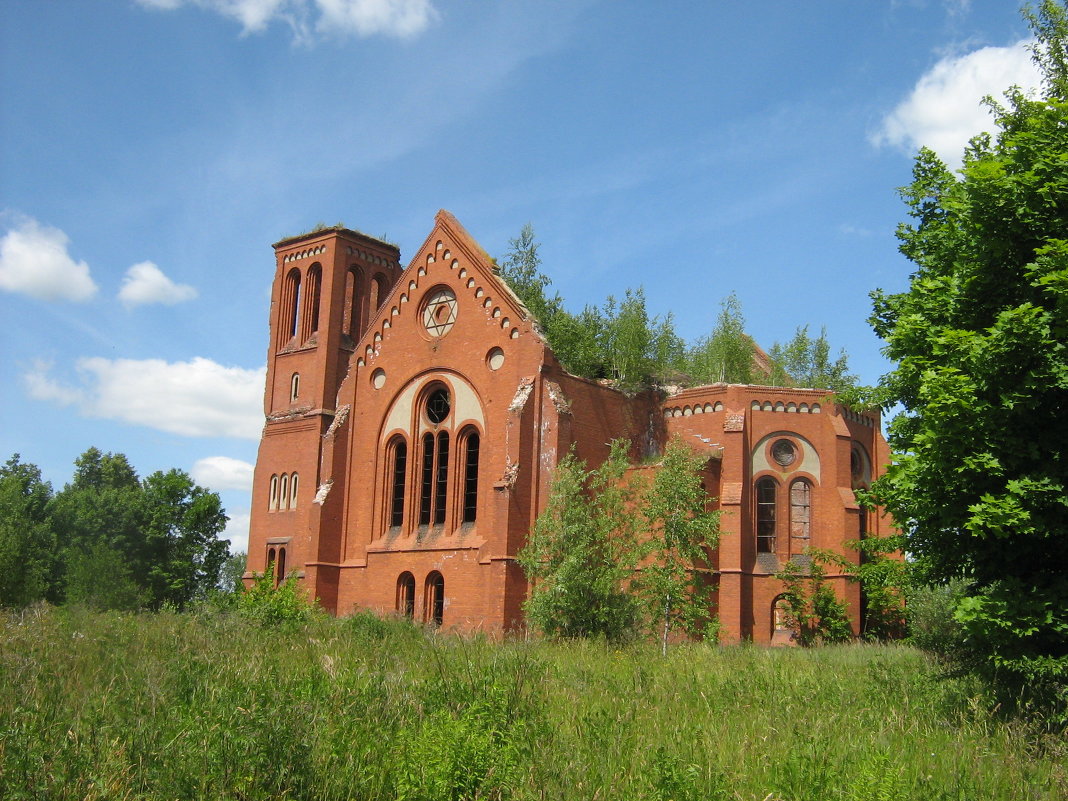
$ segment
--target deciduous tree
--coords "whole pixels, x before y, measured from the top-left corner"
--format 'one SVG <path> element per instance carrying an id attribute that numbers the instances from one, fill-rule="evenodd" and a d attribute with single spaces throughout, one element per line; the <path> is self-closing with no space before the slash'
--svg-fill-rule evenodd
<path id="1" fill-rule="evenodd" d="M 901 191 L 914 221 L 898 230 L 902 253 L 917 265 L 908 290 L 898 294 L 875 293 L 874 326 L 896 366 L 882 381 L 880 400 L 888 409 L 899 403 L 903 410 L 890 424 L 890 442 L 900 456 L 873 490 L 907 535 L 908 548 L 932 582 L 963 578 L 969 588 L 955 607 L 974 656 L 992 672 L 1028 683 L 1039 679 L 1068 680 L 1068 461 L 1068 199 L 1068 16 L 1064 4 L 1048 0 L 1027 15 L 1038 40 L 1032 53 L 1045 78 L 1041 97 L 1029 97 L 1016 87 L 1006 92 L 1004 105 L 989 101 L 997 130 L 972 139 L 959 174 L 951 174 L 931 150 L 923 150 L 916 159 L 912 183 Z"/>

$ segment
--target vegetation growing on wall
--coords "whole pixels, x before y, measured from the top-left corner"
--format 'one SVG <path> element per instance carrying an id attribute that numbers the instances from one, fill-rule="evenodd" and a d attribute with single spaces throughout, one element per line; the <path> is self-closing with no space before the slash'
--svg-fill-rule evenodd
<path id="1" fill-rule="evenodd" d="M 843 349 L 832 361 L 825 329 L 813 339 L 804 325 L 786 345 L 775 344 L 769 354 L 763 354 L 747 332 L 740 302 L 733 292 L 724 299 L 711 331 L 689 345 L 676 333 L 672 314 L 650 316 L 643 289 L 626 289 L 622 300 L 610 295 L 601 307 L 587 305 L 578 315 L 568 312 L 559 293 L 550 293 L 551 279 L 541 271 L 541 260 L 531 224 L 524 225 L 517 238 L 510 240 L 511 250 L 498 261 L 500 274 L 538 322 L 552 350 L 564 367 L 574 374 L 593 379 L 608 379 L 627 392 L 654 386 L 695 386 L 717 382 L 817 388 L 837 391 L 853 385 L 857 378 L 848 371 L 848 357 Z"/>

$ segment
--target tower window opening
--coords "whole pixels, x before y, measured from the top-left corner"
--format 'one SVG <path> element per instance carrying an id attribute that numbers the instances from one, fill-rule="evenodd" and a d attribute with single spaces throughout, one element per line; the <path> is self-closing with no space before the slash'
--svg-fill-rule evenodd
<path id="1" fill-rule="evenodd" d="M 297 334 L 300 316 L 301 294 L 301 274 L 299 269 L 294 269 L 288 274 L 284 288 L 283 299 L 283 307 L 285 316 L 281 330 L 284 336 L 284 340 L 280 345 L 290 340 Z"/>
<path id="2" fill-rule="evenodd" d="M 321 282 L 322 270 L 320 264 L 314 264 L 308 271 L 306 287 L 304 294 L 306 306 L 304 310 L 301 337 L 302 341 L 307 341 L 318 331 L 321 290 Z"/>
<path id="3" fill-rule="evenodd" d="M 294 402 L 298 401 L 300 388 L 300 377 L 299 373 L 293 373 L 291 379 L 291 394 L 290 401 Z"/>
<path id="4" fill-rule="evenodd" d="M 298 474 L 295 472 L 291 474 L 289 492 L 289 502 L 288 507 L 291 511 L 297 509 L 298 491 L 298 484 L 299 478 Z"/>
<path id="5" fill-rule="evenodd" d="M 279 480 L 278 475 L 272 475 L 270 481 L 269 504 L 269 510 L 272 511 L 277 510 L 278 506 Z"/>
<path id="6" fill-rule="evenodd" d="M 289 500 L 289 478 L 287 474 L 282 474 L 280 481 L 278 508 L 284 510 L 288 508 Z"/>

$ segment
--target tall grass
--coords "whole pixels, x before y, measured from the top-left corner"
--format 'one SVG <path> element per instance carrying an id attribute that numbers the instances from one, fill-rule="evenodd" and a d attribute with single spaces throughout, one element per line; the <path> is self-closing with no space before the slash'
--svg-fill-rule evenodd
<path id="1" fill-rule="evenodd" d="M 921 653 L 903 646 L 849 646 L 804 651 L 693 645 L 676 647 L 663 659 L 654 647 L 615 648 L 596 643 L 500 643 L 442 635 L 370 616 L 266 628 L 220 613 L 131 615 L 44 608 L 0 617 L 0 799 L 464 799 L 468 798 L 845 800 L 944 799 L 1038 800 L 1068 798 L 1068 751 L 1062 741 L 998 716 L 966 680 L 941 677 Z"/>

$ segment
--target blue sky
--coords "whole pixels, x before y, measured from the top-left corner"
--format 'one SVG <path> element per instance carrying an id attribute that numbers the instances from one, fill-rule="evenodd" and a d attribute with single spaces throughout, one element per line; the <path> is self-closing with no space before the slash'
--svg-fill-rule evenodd
<path id="1" fill-rule="evenodd" d="M 0 0 L 0 378 L 6 388 L 0 459 L 18 451 L 59 488 L 70 478 L 73 460 L 89 446 L 126 453 L 141 474 L 177 466 L 223 495 L 235 548 L 246 545 L 250 479 L 260 427 L 273 242 L 321 223 L 342 223 L 399 243 L 405 262 L 426 236 L 440 207 L 452 211 L 489 253 L 500 256 L 525 222 L 533 223 L 553 286 L 574 310 L 642 285 L 652 314 L 674 313 L 679 334 L 691 340 L 710 331 L 722 297 L 737 292 L 751 333 L 764 347 L 788 339 L 799 325 L 823 326 L 866 383 L 889 368 L 866 321 L 872 288 L 903 289 L 911 266 L 897 253 L 894 229 L 906 216 L 894 189 L 910 181 L 911 155 L 924 143 L 955 164 L 969 135 L 990 127 L 978 99 L 1037 79 L 1021 43 L 1029 33 L 1013 2 L 998 0 L 770 0 L 764 3 L 507 0 Z"/>

